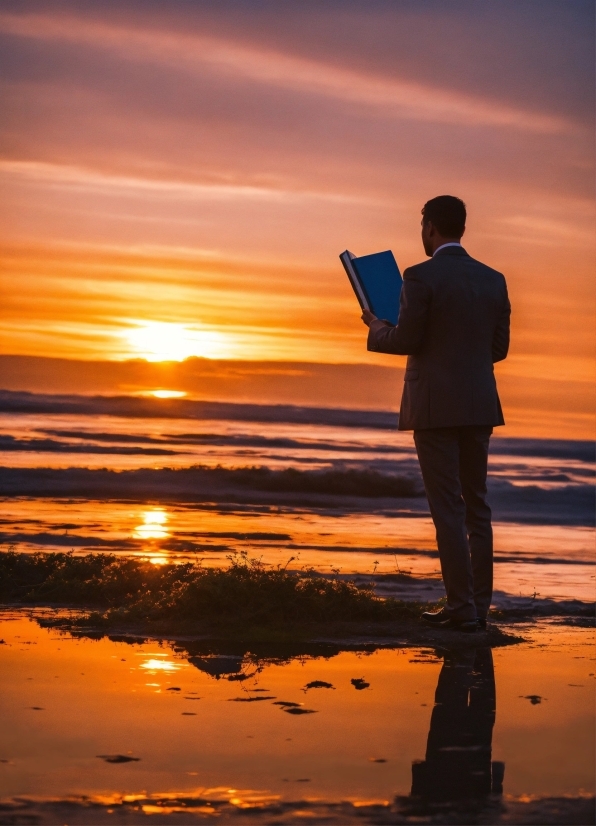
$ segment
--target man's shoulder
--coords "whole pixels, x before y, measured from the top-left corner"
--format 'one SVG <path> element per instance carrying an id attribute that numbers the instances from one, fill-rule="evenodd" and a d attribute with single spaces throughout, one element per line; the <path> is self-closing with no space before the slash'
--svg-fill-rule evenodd
<path id="1" fill-rule="evenodd" d="M 430 258 L 427 260 L 413 265 L 404 270 L 403 276 L 404 282 L 415 281 L 431 286 L 436 281 L 437 277 L 445 268 L 441 265 L 437 266 L 437 258 Z"/>
<path id="2" fill-rule="evenodd" d="M 407 268 L 403 274 L 404 279 L 419 279 L 425 281 L 443 273 L 452 272 L 460 267 L 469 271 L 470 267 L 479 274 L 502 282 L 506 279 L 501 272 L 478 260 L 466 253 L 465 255 L 438 255 Z"/>
<path id="3" fill-rule="evenodd" d="M 470 262 L 477 268 L 487 275 L 491 275 L 500 279 L 504 279 L 504 275 L 499 271 L 483 262 L 480 261 L 468 255 L 467 257 Z"/>
<path id="4" fill-rule="evenodd" d="M 423 278 L 427 275 L 432 274 L 433 270 L 432 263 L 434 259 L 428 259 L 428 260 L 412 265 L 404 270 L 403 275 L 404 280 L 408 278 L 416 278 L 418 277 Z"/>

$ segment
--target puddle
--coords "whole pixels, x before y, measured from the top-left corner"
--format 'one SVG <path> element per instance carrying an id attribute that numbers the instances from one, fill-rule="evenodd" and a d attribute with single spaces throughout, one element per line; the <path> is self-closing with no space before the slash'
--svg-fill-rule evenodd
<path id="1" fill-rule="evenodd" d="M 574 795 L 594 791 L 594 631 L 545 625 L 529 630 L 530 642 L 492 651 L 480 648 L 460 654 L 421 648 L 344 651 L 322 645 L 293 651 L 198 644 L 79 639 L 39 625 L 24 612 L 5 612 L 0 622 L 3 726 L 0 737 L 0 798 L 24 796 L 200 794 L 219 789 L 230 800 L 236 791 L 284 800 L 308 799 L 385 801 L 414 791 L 436 799 L 447 793 L 463 796 L 487 792 L 541 796 Z"/>

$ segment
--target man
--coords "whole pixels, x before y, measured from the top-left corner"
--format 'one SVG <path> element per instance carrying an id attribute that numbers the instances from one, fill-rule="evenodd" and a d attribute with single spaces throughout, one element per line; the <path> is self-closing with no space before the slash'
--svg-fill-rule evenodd
<path id="1" fill-rule="evenodd" d="M 491 512 L 485 498 L 489 441 L 493 427 L 504 424 L 492 363 L 505 359 L 509 345 L 510 307 L 504 275 L 471 258 L 460 243 L 465 230 L 466 210 L 464 202 L 454 196 L 440 196 L 427 202 L 422 211 L 422 243 L 430 260 L 406 269 L 396 327 L 364 310 L 362 319 L 369 327 L 368 350 L 408 356 L 398 429 L 412 430 L 436 535 L 447 604 L 439 613 L 425 613 L 422 618 L 429 623 L 471 631 L 485 627 L 492 596 L 493 556 Z"/>

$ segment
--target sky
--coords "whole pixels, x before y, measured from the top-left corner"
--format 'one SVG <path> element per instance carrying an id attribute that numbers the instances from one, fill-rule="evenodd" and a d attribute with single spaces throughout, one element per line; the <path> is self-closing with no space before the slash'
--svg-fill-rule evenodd
<path id="1" fill-rule="evenodd" d="M 359 310 L 337 256 L 346 247 L 359 255 L 392 248 L 401 269 L 425 259 L 420 240 L 420 209 L 427 199 L 446 192 L 463 198 L 468 207 L 467 251 L 506 275 L 513 307 L 511 355 L 496 371 L 518 432 L 536 433 L 536 419 L 552 413 L 547 430 L 581 436 L 593 433 L 594 329 L 594 5 L 583 0 L 390 0 L 172 1 L 47 2 L 4 0 L 0 6 L 0 80 L 3 113 L 0 150 L 2 288 L 0 350 L 2 354 L 96 361 L 141 358 L 154 362 L 197 356 L 228 361 L 351 364 L 404 367 L 400 357 L 367 353 Z"/>

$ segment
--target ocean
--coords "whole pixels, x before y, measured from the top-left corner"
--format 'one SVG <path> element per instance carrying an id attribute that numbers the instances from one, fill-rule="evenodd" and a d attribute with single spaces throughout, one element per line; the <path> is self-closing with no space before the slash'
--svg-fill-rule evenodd
<path id="1" fill-rule="evenodd" d="M 443 594 L 434 534 L 410 433 L 398 433 L 395 413 L 279 405 L 238 404 L 125 396 L 54 395 L 4 391 L 0 392 L 0 495 L 2 499 L 0 541 L 4 550 L 37 551 L 107 552 L 145 557 L 156 563 L 193 560 L 207 566 L 226 565 L 229 557 L 240 553 L 289 569 L 312 568 L 331 575 L 369 577 L 380 593 L 394 593 L 403 598 L 439 597 Z M 495 534 L 495 604 L 545 599 L 589 601 L 594 599 L 594 445 L 588 441 L 505 438 L 497 430 L 492 440 L 489 487 Z M 408 582 L 394 574 L 410 574 Z"/>

